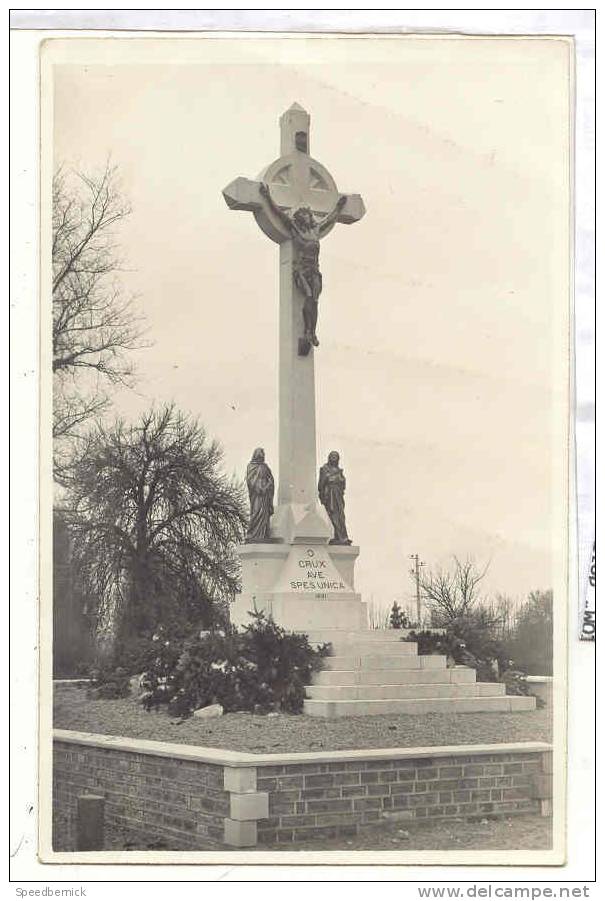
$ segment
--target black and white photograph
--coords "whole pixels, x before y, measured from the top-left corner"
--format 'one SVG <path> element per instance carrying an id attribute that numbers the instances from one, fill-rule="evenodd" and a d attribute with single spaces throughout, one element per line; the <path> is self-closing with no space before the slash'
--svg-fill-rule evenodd
<path id="1" fill-rule="evenodd" d="M 41 466 L 46 478 L 41 498 L 40 730 L 40 858 L 47 862 L 308 861 L 561 865 L 565 861 L 570 371 L 573 42 L 566 36 L 264 34 L 48 39 L 41 47 Z"/>

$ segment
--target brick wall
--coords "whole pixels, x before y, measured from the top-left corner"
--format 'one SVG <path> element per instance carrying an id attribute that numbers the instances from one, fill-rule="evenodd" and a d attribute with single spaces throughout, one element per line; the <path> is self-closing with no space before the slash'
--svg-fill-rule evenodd
<path id="1" fill-rule="evenodd" d="M 53 796 L 54 825 L 53 851 L 74 851 L 77 796 L 88 791 L 105 796 L 105 820 L 108 830 L 121 826 L 137 849 L 144 850 L 152 840 L 161 840 L 166 850 L 208 850 L 296 843 L 307 838 L 349 836 L 381 821 L 424 822 L 431 820 L 535 813 L 550 814 L 552 793 L 552 749 L 542 743 L 436 748 L 325 752 L 298 754 L 262 755 L 56 730 L 54 742 Z"/>
<path id="2" fill-rule="evenodd" d="M 542 756 L 534 753 L 512 753 L 476 756 L 472 755 L 413 759 L 409 757 L 389 760 L 364 760 L 261 767 L 257 772 L 257 791 L 269 793 L 269 817 L 257 823 L 259 843 L 290 842 L 309 837 L 354 835 L 360 827 L 386 820 L 418 821 L 427 819 L 543 812 L 536 777 L 543 772 Z"/>
<path id="3" fill-rule="evenodd" d="M 105 796 L 105 827 L 120 826 L 142 842 L 161 839 L 169 850 L 185 850 L 222 844 L 224 818 L 229 815 L 229 794 L 223 788 L 223 766 L 193 761 L 136 753 L 115 748 L 96 748 L 55 741 L 53 768 L 53 850 L 75 851 L 75 815 L 78 794 L 89 791 Z"/>

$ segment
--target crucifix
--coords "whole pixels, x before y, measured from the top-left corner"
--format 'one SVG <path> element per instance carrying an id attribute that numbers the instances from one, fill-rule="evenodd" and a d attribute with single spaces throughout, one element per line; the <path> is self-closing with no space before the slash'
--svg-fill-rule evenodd
<path id="1" fill-rule="evenodd" d="M 273 519 L 273 532 L 287 541 L 314 537 L 324 539 L 329 533 L 322 516 L 317 511 L 317 482 L 314 354 L 318 345 L 317 330 L 318 300 L 322 287 L 319 259 L 320 240 L 328 234 L 337 222 L 350 224 L 362 218 L 366 210 L 359 194 L 339 194 L 335 181 L 325 167 L 309 155 L 310 115 L 295 102 L 280 118 L 281 156 L 267 167 L 255 181 L 239 176 L 224 189 L 223 196 L 230 209 L 251 211 L 261 230 L 280 247 L 279 380 L 279 469 L 278 506 Z"/>

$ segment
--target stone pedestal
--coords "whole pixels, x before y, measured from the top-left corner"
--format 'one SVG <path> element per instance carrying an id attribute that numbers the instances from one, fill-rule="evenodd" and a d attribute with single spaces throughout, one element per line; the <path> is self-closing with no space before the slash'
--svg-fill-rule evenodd
<path id="1" fill-rule="evenodd" d="M 355 545 L 346 546 L 328 545 L 325 539 L 291 543 L 247 544 L 236 549 L 242 565 L 242 589 L 231 608 L 231 621 L 239 627 L 250 622 L 249 611 L 265 611 L 281 626 L 289 630 L 311 633 L 314 641 L 328 640 L 334 632 L 356 632 L 368 629 L 366 605 L 354 588 L 354 565 L 360 549 Z"/>

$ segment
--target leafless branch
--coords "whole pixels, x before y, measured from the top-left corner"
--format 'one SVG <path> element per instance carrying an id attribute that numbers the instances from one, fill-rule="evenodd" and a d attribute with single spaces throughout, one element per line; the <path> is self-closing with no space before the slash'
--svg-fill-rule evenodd
<path id="1" fill-rule="evenodd" d="M 129 352 L 148 345 L 143 338 L 143 321 L 132 298 L 123 295 L 119 280 L 123 265 L 117 251 L 116 230 L 131 212 L 119 188 L 116 168 L 108 164 L 98 177 L 58 168 L 53 180 L 52 257 L 53 278 L 52 285 L 53 313 L 52 345 L 55 388 L 53 434 L 58 443 L 74 435 L 85 421 L 99 412 L 107 404 L 107 395 L 100 384 L 95 395 L 87 396 L 79 377 L 87 373 L 98 377 L 107 384 L 132 384 L 133 367 Z"/>
<path id="2" fill-rule="evenodd" d="M 421 580 L 421 590 L 436 621 L 436 625 L 447 624 L 471 614 L 481 602 L 480 585 L 486 574 L 489 564 L 480 569 L 471 558 L 462 561 L 454 557 L 452 569 L 437 568 L 426 571 Z"/>

